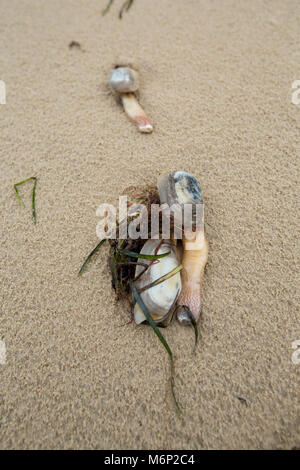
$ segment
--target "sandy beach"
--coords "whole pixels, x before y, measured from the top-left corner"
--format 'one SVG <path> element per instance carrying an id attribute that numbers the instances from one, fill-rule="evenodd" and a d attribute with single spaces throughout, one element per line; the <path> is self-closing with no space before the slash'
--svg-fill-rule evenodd
<path id="1" fill-rule="evenodd" d="M 0 35 L 1 39 L 0 78 L 6 84 L 6 104 L 0 104 L 1 208 L 1 289 L 0 338 L 7 351 L 0 367 L 0 449 L 288 449 L 300 447 L 299 386 L 300 365 L 292 361 L 293 341 L 300 340 L 298 272 L 299 258 L 297 192 L 299 185 L 300 105 L 292 103 L 293 82 L 300 79 L 300 1 L 176 0 L 136 0 L 121 21 L 117 16 L 123 0 L 115 0 L 108 14 L 101 16 L 107 0 L 1 0 Z M 107 248 L 102 249 L 81 278 L 76 275 L 87 254 L 96 244 L 97 207 L 104 202 L 117 205 L 119 195 L 128 187 L 155 183 L 159 176 L 175 170 L 186 170 L 198 178 L 204 197 L 209 256 L 203 287 L 204 296 L 198 349 L 193 355 L 193 331 L 175 321 L 163 332 L 176 358 L 175 389 L 185 415 L 178 417 L 170 394 L 168 356 L 150 327 L 128 323 L 131 312 L 116 302 L 106 264 Z M 140 101 L 154 125 L 153 135 L 140 135 L 108 88 L 108 79 L 114 65 L 129 64 L 140 73 Z M 31 182 L 19 188 L 25 207 L 19 204 L 13 188 L 14 183 L 36 175 L 36 226 L 31 219 Z M 75 40 L 81 47 L 68 47 Z"/>

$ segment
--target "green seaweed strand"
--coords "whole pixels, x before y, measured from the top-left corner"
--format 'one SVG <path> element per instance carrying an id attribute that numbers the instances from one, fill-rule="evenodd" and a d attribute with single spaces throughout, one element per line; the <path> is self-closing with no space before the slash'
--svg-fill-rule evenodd
<path id="1" fill-rule="evenodd" d="M 147 308 L 132 281 L 130 281 L 130 286 L 134 297 L 136 301 L 142 310 L 150 325 L 161 342 L 165 348 L 169 356 L 170 360 L 170 381 L 172 393 L 175 405 L 177 410 L 180 415 L 182 415 L 182 412 L 176 398 L 174 387 L 174 364 L 173 355 L 171 350 L 167 342 L 154 321 L 151 316 Z"/>
<path id="2" fill-rule="evenodd" d="M 35 206 L 36 192 L 37 178 L 35 177 L 30 177 L 13 185 L 15 186 L 14 187 L 19 203 L 24 206 L 24 203 L 22 199 L 19 194 L 18 187 L 19 186 L 31 180 L 33 180 L 34 181 L 32 193 L 32 216 L 34 224 L 36 224 L 36 208 Z"/>

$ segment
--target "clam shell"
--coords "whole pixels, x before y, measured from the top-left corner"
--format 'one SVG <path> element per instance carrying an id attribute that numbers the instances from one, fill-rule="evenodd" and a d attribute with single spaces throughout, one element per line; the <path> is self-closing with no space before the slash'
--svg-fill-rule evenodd
<path id="1" fill-rule="evenodd" d="M 167 208 L 162 211 L 162 214 L 166 213 L 168 216 L 168 209 L 172 207 L 172 210 L 174 218 L 174 226 L 176 226 L 180 233 L 183 221 L 183 209 L 185 204 L 185 216 L 189 212 L 191 216 L 184 220 L 184 228 L 189 229 L 199 225 L 199 214 L 202 220 L 203 212 L 202 192 L 199 186 L 197 179 L 185 171 L 175 171 L 159 178 L 157 183 L 161 204 L 167 204 Z M 196 218 L 196 214 L 198 214 L 198 218 Z"/>
<path id="2" fill-rule="evenodd" d="M 168 317 L 174 310 L 176 302 L 181 290 L 181 282 L 180 271 L 173 276 L 157 285 L 148 289 L 140 294 L 151 316 L 156 323 L 160 323 L 168 318 Z M 152 264 L 136 282 L 135 285 L 139 289 L 153 282 L 162 276 L 170 272 L 179 264 L 177 258 L 176 249 L 170 242 L 164 242 L 160 247 L 156 253 L 157 248 L 160 244 L 162 240 L 148 240 L 144 245 L 140 253 L 152 255 L 157 254 L 162 254 L 170 251 L 169 255 L 163 258 L 159 259 L 159 262 Z M 134 319 L 137 324 L 144 322 L 146 318 L 137 302 L 134 307 Z M 143 266 L 138 265 L 136 268 L 135 278 L 144 270 Z M 152 260 L 141 260 L 149 265 Z"/>
<path id="3" fill-rule="evenodd" d="M 116 67 L 112 73 L 109 82 L 111 87 L 115 92 L 120 93 L 129 93 L 137 91 L 139 84 L 138 73 L 130 68 L 124 67 Z"/>
<path id="4" fill-rule="evenodd" d="M 164 176 L 159 178 L 157 184 L 158 186 L 161 203 L 166 203 L 170 206 L 175 203 L 184 204 L 197 204 L 202 203 L 202 192 L 199 186 L 197 179 L 188 173 L 184 171 L 176 171 Z"/>

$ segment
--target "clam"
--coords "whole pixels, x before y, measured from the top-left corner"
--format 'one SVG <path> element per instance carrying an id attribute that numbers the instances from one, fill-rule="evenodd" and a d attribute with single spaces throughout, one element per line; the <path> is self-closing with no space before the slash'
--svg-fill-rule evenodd
<path id="1" fill-rule="evenodd" d="M 201 311 L 201 295 L 203 275 L 208 256 L 208 244 L 205 236 L 203 218 L 197 223 L 192 216 L 189 221 L 185 221 L 183 227 L 182 236 L 183 254 L 181 264 L 184 266 L 181 272 L 182 288 L 177 304 L 177 317 L 180 322 L 184 324 L 189 324 L 192 322 L 191 313 L 195 320 L 198 321 Z M 188 203 L 195 211 L 197 205 L 202 204 L 202 193 L 196 178 L 184 171 L 176 171 L 158 179 L 158 187 L 161 202 L 168 204 L 168 206 L 176 205 L 183 210 Z M 176 226 L 177 217 L 175 213 L 174 220 Z M 182 218 L 180 218 L 180 224 L 182 228 Z"/>
<path id="2" fill-rule="evenodd" d="M 117 93 L 121 100 L 125 111 L 128 116 L 137 126 L 140 132 L 145 133 L 150 133 L 153 131 L 153 127 L 142 108 L 138 102 L 135 93 L 139 87 L 138 73 L 133 69 L 126 67 L 116 67 L 112 73 L 109 82 L 113 91 Z"/>
<path id="3" fill-rule="evenodd" d="M 138 290 L 152 283 L 161 277 L 167 274 L 179 265 L 177 258 L 176 249 L 172 243 L 167 241 L 157 240 L 150 239 L 146 241 L 140 253 L 150 255 L 158 255 L 169 252 L 170 254 L 156 261 L 146 260 L 142 260 L 150 267 L 143 273 L 145 268 L 137 264 L 135 275 L 136 280 L 135 285 Z M 175 309 L 177 299 L 181 290 L 181 282 L 180 271 L 173 275 L 173 276 L 154 286 L 143 291 L 140 295 L 148 310 L 151 316 L 156 323 L 161 323 L 168 319 Z M 144 322 L 146 318 L 143 312 L 137 303 L 134 305 L 134 319 L 137 324 Z"/>

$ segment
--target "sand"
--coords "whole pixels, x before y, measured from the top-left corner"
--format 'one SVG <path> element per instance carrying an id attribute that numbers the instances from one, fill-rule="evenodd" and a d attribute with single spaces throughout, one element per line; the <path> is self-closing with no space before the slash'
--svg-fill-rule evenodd
<path id="1" fill-rule="evenodd" d="M 1 301 L 0 339 L 6 344 L 6 364 L 0 364 L 0 446 L 4 449 L 65 449 L 70 448 L 107 449 L 290 449 L 300 445 L 299 426 L 299 365 L 292 363 L 292 342 L 300 338 L 296 274 L 300 248 L 297 244 L 297 158 L 299 154 L 300 106 L 291 103 L 292 83 L 299 78 L 300 5 L 298 1 L 207 1 L 136 0 L 121 22 L 117 15 L 122 0 L 116 0 L 107 17 L 100 16 L 106 0 L 79 1 L 1 0 L 0 34 L 1 38 L 0 77 L 7 85 L 6 105 L 0 105 L 1 139 Z M 177 169 L 187 170 L 199 179 L 206 204 L 207 234 L 210 252 L 204 283 L 204 300 L 200 344 L 193 356 L 193 331 L 174 322 L 164 333 L 176 356 L 176 392 L 185 415 L 180 420 L 172 403 L 168 383 L 169 364 L 166 353 L 149 327 L 126 324 L 131 314 L 115 302 L 106 265 L 106 248 L 91 264 L 82 278 L 76 276 L 82 261 L 96 243 L 97 207 L 104 202 L 117 204 L 119 194 L 128 186 L 155 182 L 158 176 Z M 152 135 L 140 135 L 108 90 L 107 80 L 113 65 L 129 63 L 140 72 L 140 101 L 156 127 Z M 32 225 L 30 203 L 32 183 L 19 188 L 26 207 L 19 206 L 12 184 L 32 175 L 37 176 L 37 226 Z M 81 49 L 67 47 L 71 41 L 79 41 Z"/>

